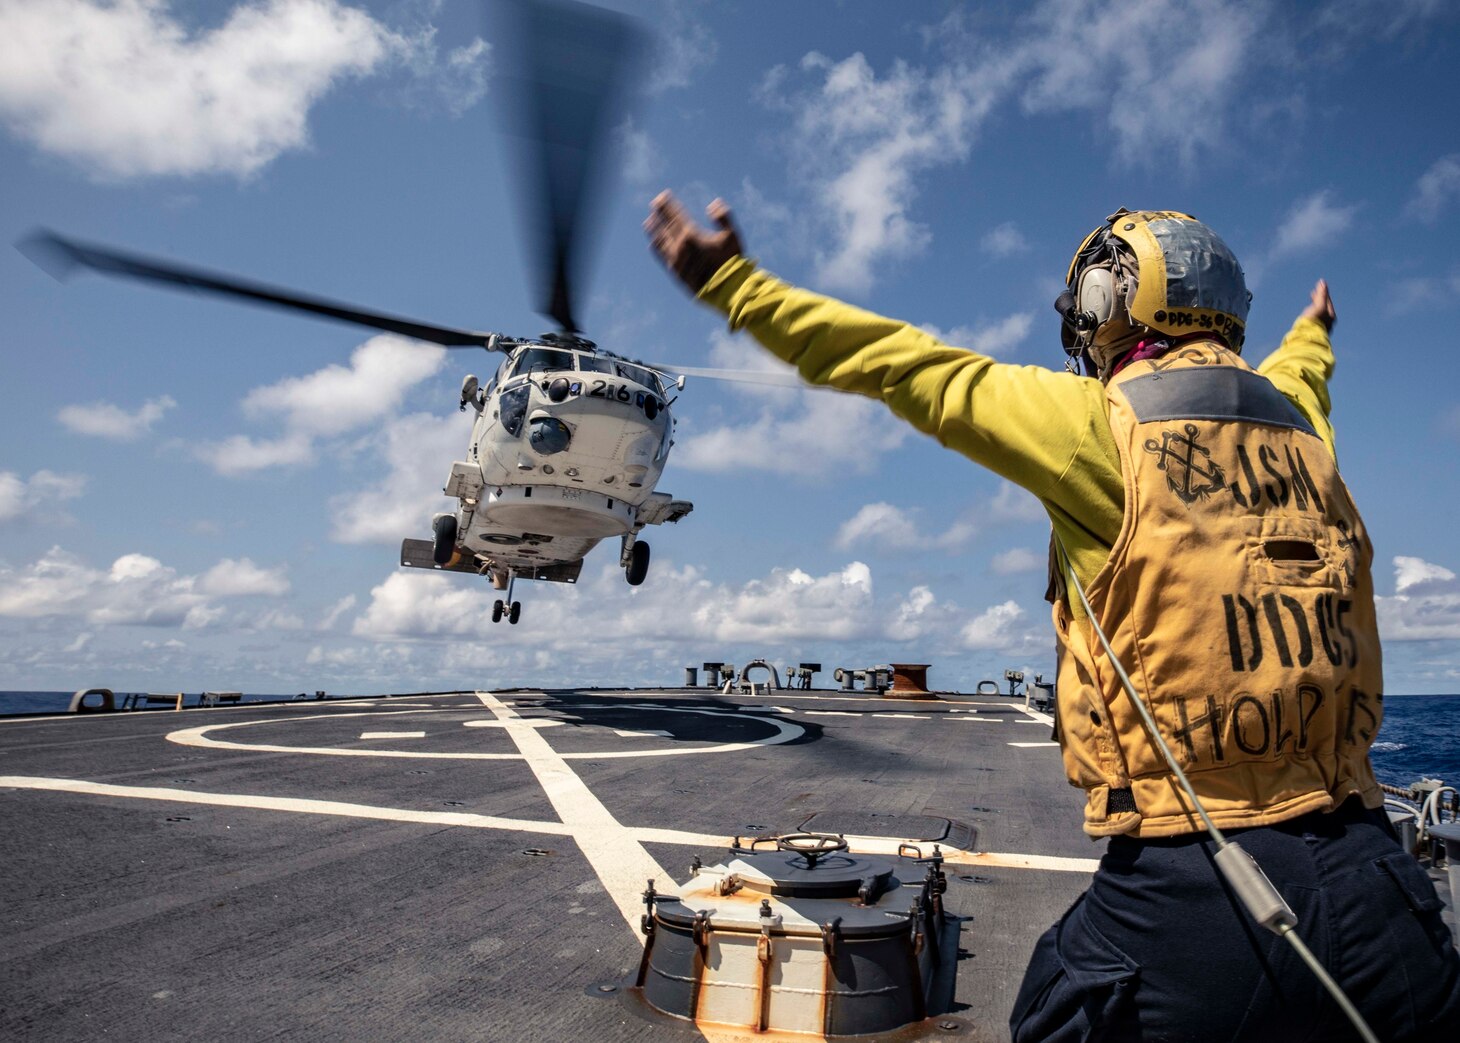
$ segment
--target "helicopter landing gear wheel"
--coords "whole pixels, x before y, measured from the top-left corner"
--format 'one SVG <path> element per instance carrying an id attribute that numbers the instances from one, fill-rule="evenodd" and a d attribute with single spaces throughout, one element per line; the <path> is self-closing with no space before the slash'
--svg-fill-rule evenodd
<path id="1" fill-rule="evenodd" d="M 626 570 L 626 578 L 629 585 L 634 586 L 642 584 L 646 578 L 650 559 L 650 548 L 648 544 L 637 540 L 633 545 L 630 554 L 630 560 Z"/>
<path id="2" fill-rule="evenodd" d="M 514 625 L 518 623 L 521 611 L 521 602 L 513 602 L 508 613 L 508 623 Z"/>
<path id="3" fill-rule="evenodd" d="M 433 559 L 436 564 L 443 565 L 448 564 L 456 551 L 457 521 L 454 515 L 443 515 L 433 520 Z"/>
<path id="4" fill-rule="evenodd" d="M 501 621 L 504 611 L 504 605 L 503 600 L 499 599 L 494 602 L 492 614 L 492 621 L 495 623 Z"/>

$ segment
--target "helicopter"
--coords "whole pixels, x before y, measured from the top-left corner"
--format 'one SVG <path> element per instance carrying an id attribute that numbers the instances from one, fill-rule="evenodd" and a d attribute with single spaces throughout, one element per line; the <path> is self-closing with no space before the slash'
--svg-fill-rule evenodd
<path id="1" fill-rule="evenodd" d="M 575 584 L 587 553 L 605 538 L 620 537 L 619 563 L 630 586 L 644 583 L 651 549 L 638 535 L 647 526 L 680 521 L 694 505 L 656 489 L 674 442 L 673 393 L 683 389 L 686 376 L 791 384 L 794 378 L 646 364 L 606 351 L 582 336 L 573 311 L 575 262 L 600 140 L 643 40 L 634 24 L 622 16 L 583 4 L 525 0 L 507 8 L 518 18 L 506 31 L 521 70 L 508 81 L 518 88 L 511 114 L 537 161 L 537 237 L 546 291 L 542 310 L 559 328 L 532 339 L 424 323 L 233 276 L 40 231 L 18 244 L 23 253 L 60 280 L 80 269 L 321 316 L 455 348 L 480 348 L 505 356 L 485 384 L 469 374 L 463 382 L 457 408 L 476 412 L 466 458 L 453 462 L 442 492 L 458 505 L 433 517 L 430 539 L 403 539 L 400 566 L 485 576 L 502 595 L 493 605 L 492 620 L 518 623 L 522 604 L 512 598 L 516 579 Z"/>

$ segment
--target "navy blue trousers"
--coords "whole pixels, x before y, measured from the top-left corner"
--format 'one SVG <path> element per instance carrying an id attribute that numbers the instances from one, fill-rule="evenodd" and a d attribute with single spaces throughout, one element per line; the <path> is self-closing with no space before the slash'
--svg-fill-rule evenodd
<path id="1" fill-rule="evenodd" d="M 1089 889 L 1037 944 L 1010 1018 L 1014 1042 L 1095 1040 L 1188 1043 L 1351 1041 L 1360 1037 L 1289 943 L 1257 926 L 1222 882 L 1212 858 L 1216 845 L 1204 834 L 1156 839 L 1112 838 Z M 1266 872 L 1298 917 L 1298 932 L 1385 1043 L 1460 1043 L 1460 962 L 1440 914 L 1441 903 L 1421 866 L 1397 844 L 1384 811 L 1366 811 L 1355 798 L 1331 814 L 1312 813 L 1273 827 L 1229 831 Z"/>

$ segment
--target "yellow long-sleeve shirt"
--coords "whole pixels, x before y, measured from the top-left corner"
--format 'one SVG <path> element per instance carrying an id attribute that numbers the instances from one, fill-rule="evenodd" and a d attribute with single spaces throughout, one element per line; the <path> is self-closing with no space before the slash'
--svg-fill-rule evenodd
<path id="1" fill-rule="evenodd" d="M 1099 381 L 1039 367 L 1005 364 L 966 349 L 947 345 L 923 330 L 784 283 L 742 256 L 728 261 L 700 291 L 700 299 L 725 313 L 733 330 L 747 330 L 772 353 L 795 366 L 806 381 L 883 400 L 895 414 L 942 443 L 1034 494 L 1043 504 L 1081 582 L 1087 585 L 1102 567 L 1120 531 L 1124 512 L 1124 492 L 1118 453 L 1109 425 L 1105 388 Z M 1318 320 L 1299 318 L 1276 351 L 1257 368 L 1300 410 L 1332 452 L 1334 445 L 1327 383 L 1335 365 L 1328 334 Z"/>

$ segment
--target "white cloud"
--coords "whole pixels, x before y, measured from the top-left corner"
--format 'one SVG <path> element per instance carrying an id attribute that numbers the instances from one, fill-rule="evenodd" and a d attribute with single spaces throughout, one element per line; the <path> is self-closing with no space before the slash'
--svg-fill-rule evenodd
<path id="1" fill-rule="evenodd" d="M 550 652 L 549 666 L 561 667 L 565 653 L 594 660 L 620 655 L 629 647 L 635 656 L 680 654 L 687 645 L 693 653 L 712 642 L 755 642 L 782 647 L 787 643 L 857 641 L 881 637 L 901 641 L 921 632 L 924 618 L 937 615 L 930 594 L 916 590 L 888 605 L 875 599 L 870 568 L 855 560 L 839 570 L 817 577 L 796 568 L 775 568 L 765 577 L 737 585 L 713 584 L 695 567 L 658 564 L 643 587 L 628 588 L 612 563 L 586 576 L 578 585 L 528 584 L 517 587 L 525 603 L 523 625 L 514 629 L 490 622 L 491 602 L 500 595 L 483 582 L 431 572 L 393 573 L 371 591 L 371 601 L 353 623 L 353 635 L 371 640 L 477 638 L 507 646 L 540 647 Z"/>
<path id="2" fill-rule="evenodd" d="M 1460 196 L 1460 153 L 1452 153 L 1437 160 L 1418 180 L 1413 194 L 1406 205 L 1406 214 L 1427 223 L 1434 223 L 1449 204 Z"/>
<path id="3" fill-rule="evenodd" d="M 959 520 L 939 535 L 923 534 L 916 523 L 917 509 L 903 509 L 884 502 L 866 504 L 850 519 L 839 527 L 833 544 L 839 549 L 848 549 L 859 544 L 873 544 L 880 553 L 929 549 L 951 549 L 965 545 L 979 532 L 972 519 Z"/>
<path id="4" fill-rule="evenodd" d="M 1451 570 L 1416 557 L 1396 556 L 1393 560 L 1395 571 L 1395 592 L 1402 594 L 1414 588 L 1436 583 L 1446 583 L 1455 580 L 1456 576 Z"/>
<path id="5" fill-rule="evenodd" d="M 281 415 L 289 429 L 314 435 L 335 435 L 368 426 L 395 410 L 410 388 L 438 372 L 446 360 L 445 348 L 389 335 L 377 335 L 354 350 L 348 366 L 334 364 L 301 377 L 290 378 L 250 391 L 243 401 L 244 412 L 252 416 Z"/>
<path id="6" fill-rule="evenodd" d="M 1026 339 L 1033 323 L 1033 313 L 1019 311 L 993 323 L 974 326 L 958 326 L 944 332 L 934 326 L 926 325 L 922 327 L 945 343 L 968 348 L 986 356 L 997 357 L 1011 353 Z"/>
<path id="7" fill-rule="evenodd" d="M 1000 650 L 1023 644 L 1024 636 L 1019 629 L 1019 624 L 1024 615 L 1022 608 L 1012 599 L 993 606 L 977 616 L 964 627 L 960 635 L 964 648 L 976 650 Z"/>
<path id="8" fill-rule="evenodd" d="M 358 601 L 354 594 L 349 594 L 339 600 L 335 604 L 318 624 L 318 630 L 332 630 L 343 616 L 354 608 Z"/>
<path id="9" fill-rule="evenodd" d="M 910 218 L 916 192 L 915 173 L 962 158 L 967 152 L 969 123 L 965 97 L 947 70 L 931 73 L 898 61 L 880 77 L 860 52 L 838 62 L 814 52 L 802 59 L 801 70 L 821 79 L 819 85 L 794 99 L 796 165 L 807 172 L 829 224 L 832 246 L 817 257 L 818 283 L 833 288 L 863 293 L 873 284 L 873 266 L 881 260 L 904 258 L 919 253 L 931 238 L 928 228 Z"/>
<path id="10" fill-rule="evenodd" d="M 699 20 L 695 8 L 703 5 L 686 3 L 682 0 L 668 0 L 655 18 L 656 28 L 648 88 L 653 93 L 689 86 L 697 72 L 713 64 L 718 52 L 718 44 L 707 26 Z"/>
<path id="11" fill-rule="evenodd" d="M 134 440 L 147 433 L 162 418 L 166 411 L 175 407 L 176 403 L 169 395 L 148 400 L 135 411 L 130 412 L 116 405 L 100 401 L 85 405 L 75 404 L 65 406 L 57 414 L 58 422 L 73 432 L 119 441 Z"/>
<path id="12" fill-rule="evenodd" d="M 1228 126 L 1246 94 L 1240 89 L 1260 51 L 1264 13 L 1258 6 L 1220 0 L 1155 0 L 1111 5 L 1097 0 L 1047 0 L 1030 17 L 1024 41 L 1009 52 L 1012 63 L 1028 75 L 1020 97 L 1029 112 L 1091 110 L 1113 135 L 1113 152 L 1126 163 L 1163 162 L 1173 155 L 1188 164 L 1202 151 L 1228 139 Z M 1132 47 L 1132 40 L 1160 41 L 1158 45 Z"/>
<path id="13" fill-rule="evenodd" d="M 104 570 L 89 565 L 80 557 L 55 546 L 34 563 L 18 568 L 0 562 L 0 616 L 21 619 L 50 619 L 60 617 L 99 626 L 141 626 L 203 628 L 219 622 L 228 612 L 218 599 L 242 595 L 279 595 L 289 588 L 282 569 L 260 569 L 247 559 L 225 559 L 200 576 L 184 575 L 147 554 L 125 553 Z"/>
<path id="14" fill-rule="evenodd" d="M 1027 253 L 1030 249 L 1030 245 L 1022 232 L 1013 221 L 1002 223 L 984 235 L 980 242 L 982 249 L 996 258 L 1004 258 L 1017 254 Z"/>
<path id="15" fill-rule="evenodd" d="M 903 444 L 909 429 L 890 415 L 882 404 L 851 394 L 787 390 L 795 399 L 789 408 L 781 401 L 758 407 L 756 416 L 743 424 L 724 425 L 701 432 L 689 431 L 676 448 L 673 459 L 689 469 L 712 472 L 756 470 L 789 475 L 819 476 L 849 469 L 865 474 L 875 465 L 876 457 Z M 772 401 L 771 396 L 762 396 L 762 401 Z"/>
<path id="16" fill-rule="evenodd" d="M 404 537 L 428 538 L 430 534 L 429 523 L 433 514 L 455 508 L 456 501 L 442 495 L 453 461 L 465 459 L 471 428 L 471 414 L 453 412 L 438 416 L 422 413 L 391 419 L 366 443 L 372 459 L 384 465 L 385 473 L 376 483 L 331 498 L 332 539 L 344 543 L 396 543 Z"/>
<path id="17" fill-rule="evenodd" d="M 1012 548 L 994 556 L 990 563 L 991 570 L 997 575 L 1008 575 L 1041 570 L 1047 568 L 1047 556 L 1025 548 Z"/>
<path id="18" fill-rule="evenodd" d="M 1321 190 L 1295 204 L 1277 230 L 1269 256 L 1273 258 L 1316 250 L 1335 243 L 1351 226 L 1358 205 L 1339 205 L 1334 202 L 1332 190 Z"/>
<path id="19" fill-rule="evenodd" d="M 1397 556 L 1393 559 L 1396 595 L 1389 597 L 1375 597 L 1381 637 L 1386 641 L 1460 640 L 1460 585 L 1453 570 L 1415 557 Z"/>
<path id="20" fill-rule="evenodd" d="M 1454 268 L 1446 275 L 1412 277 L 1400 280 L 1392 285 L 1389 292 L 1388 310 L 1394 314 L 1404 314 L 1422 307 L 1451 307 L 1460 297 L 1460 268 Z"/>
<path id="21" fill-rule="evenodd" d="M 0 119 L 42 149 L 109 176 L 218 173 L 251 174 L 283 152 L 306 144 L 308 109 L 341 78 L 370 73 L 402 42 L 363 12 L 331 0 L 259 0 L 236 7 L 220 27 L 190 31 L 166 0 L 5 0 L 0 5 Z"/>
<path id="22" fill-rule="evenodd" d="M 239 559 L 223 559 L 206 572 L 199 580 L 198 589 L 205 593 L 223 596 L 242 596 L 255 595 L 278 596 L 287 592 L 291 587 L 283 565 L 268 570 L 255 565 L 253 561 L 246 557 Z"/>
<path id="23" fill-rule="evenodd" d="M 0 524 L 30 516 L 52 504 L 81 496 L 87 479 L 82 475 L 54 473 L 48 470 L 39 470 L 27 480 L 10 471 L 0 472 Z"/>
<path id="24" fill-rule="evenodd" d="M 317 439 L 342 435 L 379 423 L 395 411 L 411 388 L 437 373 L 445 361 L 446 349 L 389 335 L 378 335 L 355 349 L 348 365 L 333 364 L 311 373 L 251 390 L 242 402 L 244 412 L 254 418 L 279 418 L 286 430 L 274 438 L 261 438 L 239 435 L 193 447 L 194 455 L 225 475 L 238 475 L 273 467 L 309 464 L 317 457 Z"/>
<path id="25" fill-rule="evenodd" d="M 242 435 L 231 436 L 220 442 L 199 444 L 194 449 L 194 456 L 212 466 L 220 475 L 235 476 L 273 467 L 313 463 L 316 454 L 313 441 L 305 434 L 296 432 L 274 439 L 256 439 Z"/>
<path id="26" fill-rule="evenodd" d="M 665 161 L 647 131 L 629 116 L 614 130 L 613 134 L 620 157 L 624 180 L 631 185 L 642 186 L 659 177 Z"/>

